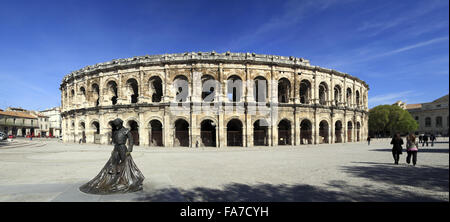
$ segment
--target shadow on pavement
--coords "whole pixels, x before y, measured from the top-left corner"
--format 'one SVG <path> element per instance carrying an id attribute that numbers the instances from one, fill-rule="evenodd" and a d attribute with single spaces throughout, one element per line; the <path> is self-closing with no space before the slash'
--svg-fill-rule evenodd
<path id="1" fill-rule="evenodd" d="M 184 200 L 188 202 L 196 202 L 200 201 L 205 202 L 276 202 L 340 202 L 363 201 L 371 201 L 375 202 L 386 201 L 423 201 L 432 202 L 444 200 L 422 195 L 407 191 L 400 191 L 397 189 L 387 190 L 378 190 L 369 186 L 365 186 L 361 187 L 349 185 L 344 181 L 331 181 L 328 185 L 330 188 L 339 189 L 339 191 L 333 191 L 308 185 L 281 185 L 263 184 L 251 186 L 244 184 L 233 183 L 227 185 L 222 189 L 218 189 L 199 187 L 193 189 L 187 190 L 175 188 L 161 189 L 153 193 L 147 193 L 134 201 L 145 201 L 162 202 L 174 199 L 175 196 L 182 195 Z"/>
<path id="2" fill-rule="evenodd" d="M 382 182 L 394 185 L 406 185 L 441 192 L 449 192 L 449 168 L 444 166 L 443 167 L 421 166 L 417 165 L 416 167 L 411 166 L 397 165 L 390 163 L 360 162 L 355 162 L 358 163 L 366 164 L 366 166 L 346 166 L 342 167 L 345 172 L 355 176 L 364 178 L 378 182 Z"/>
<path id="3" fill-rule="evenodd" d="M 427 148 L 419 147 L 418 155 L 420 155 L 420 153 L 449 153 L 449 149 L 447 148 L 437 148 L 439 149 L 432 148 Z M 392 152 L 392 148 L 385 148 L 383 149 L 372 149 L 368 151 Z M 406 149 L 403 149 L 403 152 L 406 153 Z"/>

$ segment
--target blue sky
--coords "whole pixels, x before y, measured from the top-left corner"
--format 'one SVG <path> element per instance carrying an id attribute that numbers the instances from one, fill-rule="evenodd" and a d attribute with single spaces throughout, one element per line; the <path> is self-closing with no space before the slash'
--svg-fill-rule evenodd
<path id="1" fill-rule="evenodd" d="M 64 75 L 86 66 L 114 59 L 145 55 L 199 51 L 234 52 L 250 52 L 307 58 L 312 64 L 348 73 L 369 83 L 369 107 L 381 104 L 390 104 L 398 100 L 410 103 L 428 102 L 447 94 L 449 90 L 449 0 L 426 0 L 418 1 L 408 0 L 384 1 L 370 0 L 254 1 L 234 0 L 218 1 L 124 1 L 47 1 L 43 0 L 37 1 L 0 0 L 0 109 L 9 106 L 18 106 L 29 109 L 40 110 L 60 105 L 60 95 L 59 86 Z"/>

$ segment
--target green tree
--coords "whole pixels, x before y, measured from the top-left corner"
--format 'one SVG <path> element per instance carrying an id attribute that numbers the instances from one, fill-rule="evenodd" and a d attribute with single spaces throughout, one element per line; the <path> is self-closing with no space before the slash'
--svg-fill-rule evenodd
<path id="1" fill-rule="evenodd" d="M 413 118 L 409 112 L 403 109 L 396 105 L 380 105 L 373 108 L 369 111 L 369 132 L 372 134 L 376 133 L 379 134 L 383 134 L 383 136 L 395 134 L 393 133 L 397 132 L 404 133 L 413 132 L 418 129 L 418 124 Z"/>

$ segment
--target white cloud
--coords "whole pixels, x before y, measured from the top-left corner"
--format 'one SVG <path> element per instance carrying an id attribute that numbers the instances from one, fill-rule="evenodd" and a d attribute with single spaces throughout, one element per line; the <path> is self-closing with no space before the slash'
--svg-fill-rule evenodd
<path id="1" fill-rule="evenodd" d="M 422 94 L 423 93 L 418 93 L 417 91 L 411 90 L 406 90 L 406 91 L 384 94 L 371 97 L 369 96 L 368 100 L 369 104 L 369 107 L 373 107 L 377 105 L 384 104 L 392 104 L 400 100 L 403 102 L 408 103 L 408 102 L 411 97 L 415 97 Z"/>

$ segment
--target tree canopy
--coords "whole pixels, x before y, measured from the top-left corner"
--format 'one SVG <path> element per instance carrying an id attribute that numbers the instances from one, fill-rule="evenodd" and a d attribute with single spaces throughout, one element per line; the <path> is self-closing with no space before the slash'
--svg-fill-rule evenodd
<path id="1" fill-rule="evenodd" d="M 413 118 L 409 112 L 396 105 L 380 105 L 373 108 L 369 111 L 369 131 L 371 134 L 375 133 L 380 134 L 387 135 L 388 133 L 392 135 L 396 132 L 402 133 L 415 132 L 418 128 L 418 124 Z"/>

